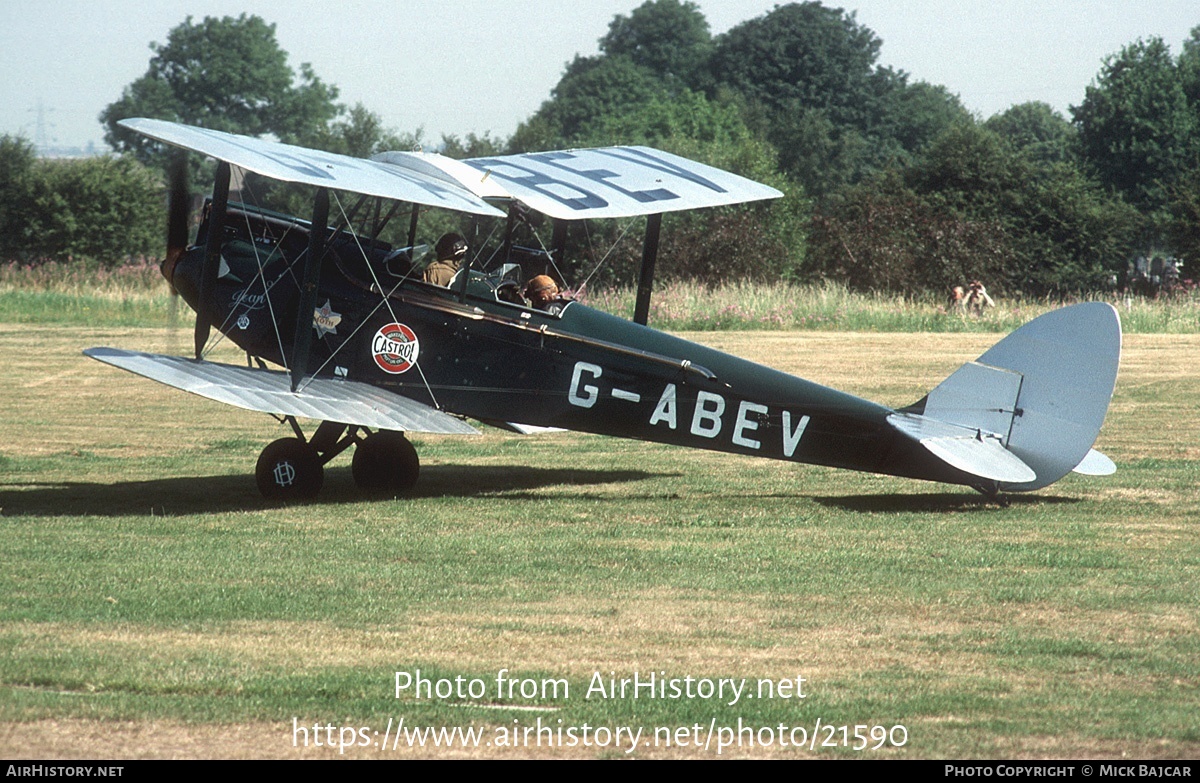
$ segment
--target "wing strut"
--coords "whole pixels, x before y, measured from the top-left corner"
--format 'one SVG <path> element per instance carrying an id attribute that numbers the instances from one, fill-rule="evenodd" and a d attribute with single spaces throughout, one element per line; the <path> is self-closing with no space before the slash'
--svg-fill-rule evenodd
<path id="1" fill-rule="evenodd" d="M 511 254 L 513 243 L 513 233 L 517 222 L 517 218 L 519 207 L 518 203 L 514 201 L 509 206 L 504 235 L 500 252 L 501 264 L 508 264 L 511 260 Z"/>
<path id="2" fill-rule="evenodd" d="M 214 320 L 213 313 L 215 309 L 211 300 L 218 279 L 220 263 L 220 251 L 224 236 L 231 172 L 230 163 L 220 161 L 217 167 L 212 200 L 210 206 L 210 218 L 204 256 L 194 336 L 195 352 L 196 359 L 201 359 Z"/>
<path id="3" fill-rule="evenodd" d="M 551 242 L 551 256 L 553 265 L 560 267 L 565 258 L 565 249 L 568 236 L 568 232 L 570 224 L 568 220 L 561 218 L 553 218 L 553 230 Z M 547 269 L 547 273 L 551 270 Z"/>
<path id="4" fill-rule="evenodd" d="M 329 210 L 329 192 L 327 188 L 319 188 L 315 197 L 312 217 L 309 247 L 306 256 L 301 291 L 301 297 L 297 318 L 293 352 L 290 369 L 291 388 L 294 393 L 307 370 L 313 332 L 313 318 L 321 265 L 325 249 Z"/>
<path id="5" fill-rule="evenodd" d="M 643 325 L 647 324 L 656 261 L 657 257 L 662 220 L 662 213 L 647 215 L 647 224 L 643 247 L 643 256 L 633 322 Z"/>
<path id="6" fill-rule="evenodd" d="M 415 248 L 419 216 L 419 205 L 415 203 L 412 206 L 408 236 L 408 243 L 410 259 L 411 263 L 415 264 L 416 260 L 413 256 L 412 248 Z"/>

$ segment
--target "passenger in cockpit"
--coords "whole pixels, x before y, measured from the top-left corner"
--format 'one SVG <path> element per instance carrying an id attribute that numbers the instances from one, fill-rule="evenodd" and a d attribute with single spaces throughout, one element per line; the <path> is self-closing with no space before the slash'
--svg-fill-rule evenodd
<path id="1" fill-rule="evenodd" d="M 435 245 L 436 260 L 425 269 L 423 275 L 423 281 L 442 286 L 448 286 L 459 268 L 468 251 L 468 245 L 465 239 L 461 235 L 452 232 L 443 235 Z"/>

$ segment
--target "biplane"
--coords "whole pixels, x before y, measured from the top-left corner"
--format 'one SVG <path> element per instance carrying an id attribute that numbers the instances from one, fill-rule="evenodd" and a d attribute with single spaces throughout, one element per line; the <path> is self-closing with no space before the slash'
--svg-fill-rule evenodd
<path id="1" fill-rule="evenodd" d="M 282 500 L 312 499 L 321 489 L 324 465 L 352 446 L 352 478 L 366 491 L 397 495 L 417 482 L 420 463 L 408 433 L 474 434 L 476 421 L 520 432 L 556 428 L 970 486 L 992 498 L 1048 486 L 1068 473 L 1108 475 L 1116 466 L 1093 447 L 1114 391 L 1122 332 L 1114 307 L 1088 302 L 1049 312 L 1018 329 L 907 408 L 893 409 L 654 330 L 647 323 L 662 214 L 777 198 L 779 191 L 743 177 L 654 149 L 634 146 L 494 156 L 458 161 L 432 153 L 390 152 L 365 160 L 152 119 L 129 119 L 120 124 L 148 138 L 217 160 L 215 183 L 193 242 L 189 242 L 187 195 L 173 184 L 164 275 L 196 313 L 194 357 L 179 357 L 100 347 L 83 352 L 92 358 L 212 400 L 274 415 L 294 432 L 266 446 L 257 462 L 256 481 L 264 496 Z M 565 298 L 540 308 L 519 294 L 533 272 L 555 277 L 571 221 L 641 217 L 646 224 L 637 301 L 632 322 Z M 464 260 L 446 286 L 424 280 L 418 218 L 431 207 L 494 220 L 507 232 L 488 258 L 454 247 Z M 312 214 L 306 220 L 229 199 L 233 166 L 268 178 L 312 187 Z M 555 237 L 536 261 L 542 268 L 514 262 L 513 227 L 530 211 L 549 217 Z M 246 367 L 209 361 L 204 354 L 213 330 L 246 351 Z M 391 244 L 380 239 L 383 224 L 409 219 L 406 241 Z M 299 419 L 318 422 L 307 437 Z"/>

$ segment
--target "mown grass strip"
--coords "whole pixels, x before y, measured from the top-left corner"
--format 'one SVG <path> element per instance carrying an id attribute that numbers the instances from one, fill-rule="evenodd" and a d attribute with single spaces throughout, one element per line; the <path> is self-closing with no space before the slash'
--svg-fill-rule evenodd
<path id="1" fill-rule="evenodd" d="M 413 495 L 369 502 L 356 492 L 344 457 L 331 464 L 320 503 L 276 508 L 259 498 L 251 475 L 258 447 L 286 431 L 267 418 L 197 400 L 78 357 L 78 347 L 99 341 L 155 349 L 164 339 L 159 330 L 7 326 L 0 328 L 7 372 L 0 380 L 0 427 L 12 434 L 0 454 L 0 721 L 110 726 L 159 723 L 274 727 L 267 739 L 289 752 L 291 720 L 383 728 L 389 717 L 429 725 L 529 726 L 537 714 L 495 711 L 497 704 L 558 707 L 553 725 L 709 726 L 710 721 L 762 725 L 904 724 L 912 738 L 898 755 L 937 757 L 1195 756 L 1200 750 L 1200 619 L 1194 597 L 1200 590 L 1200 421 L 1190 414 L 1200 382 L 1191 362 L 1198 337 L 1131 336 L 1110 417 L 1098 444 L 1120 467 L 1109 479 L 1074 477 L 999 509 L 970 490 L 568 433 L 526 439 L 493 430 L 476 439 L 421 438 L 423 477 Z M 690 336 L 892 404 L 911 401 L 995 336 L 725 333 Z M 806 680 L 806 699 L 586 698 L 595 678 L 626 678 L 647 676 Z M 486 680 L 486 699 L 394 698 L 394 673 L 419 669 L 427 678 Z M 547 699 L 500 699 L 492 685 L 501 669 L 520 679 L 565 679 L 571 695 Z"/>

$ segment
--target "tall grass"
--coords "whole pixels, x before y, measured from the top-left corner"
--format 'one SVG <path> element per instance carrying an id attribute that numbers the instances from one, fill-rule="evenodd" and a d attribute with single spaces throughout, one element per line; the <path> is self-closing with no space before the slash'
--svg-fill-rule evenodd
<path id="1" fill-rule="evenodd" d="M 975 317 L 950 307 L 933 297 L 910 297 L 881 293 L 859 294 L 836 283 L 808 285 L 786 284 L 768 285 L 738 281 L 715 287 L 679 282 L 660 285 L 652 295 L 649 323 L 658 329 L 676 331 L 759 330 L 821 330 L 887 332 L 1007 332 L 1060 305 L 1060 300 L 997 299 L 996 306 Z M 113 268 L 87 264 L 0 265 L 0 322 L 64 325 L 160 326 L 169 323 L 171 305 L 167 287 L 152 260 Z M 1113 303 L 1120 311 L 1126 333 L 1200 333 L 1200 297 L 1194 292 L 1176 298 L 1155 300 L 1112 294 L 1093 298 Z M 584 291 L 579 300 L 593 307 L 627 318 L 632 317 L 636 293 L 633 287 Z"/>
<path id="2" fill-rule="evenodd" d="M 122 326 L 156 326 L 167 324 L 171 307 L 168 285 L 161 276 L 155 261 L 147 259 L 140 262 L 108 268 L 89 262 L 62 263 L 50 262 L 31 266 L 15 263 L 0 264 L 0 320 L 7 322 L 70 325 L 104 324 Z"/>
<path id="3" fill-rule="evenodd" d="M 881 293 L 858 294 L 837 283 L 806 285 L 786 284 L 766 285 L 742 281 L 711 287 L 693 283 L 671 283 L 658 287 L 652 295 L 649 324 L 660 329 L 678 331 L 753 330 L 824 330 L 884 332 L 1004 332 L 1013 330 L 1037 316 L 1068 303 L 1055 299 L 1001 299 L 980 315 L 971 315 L 932 297 L 913 297 Z M 1125 331 L 1141 333 L 1200 333 L 1200 297 L 1193 293 L 1179 297 L 1157 300 L 1101 294 L 1089 300 L 1108 301 L 1119 309 Z M 625 317 L 632 317 L 636 293 L 633 288 L 587 291 L 582 299 L 590 306 Z"/>

